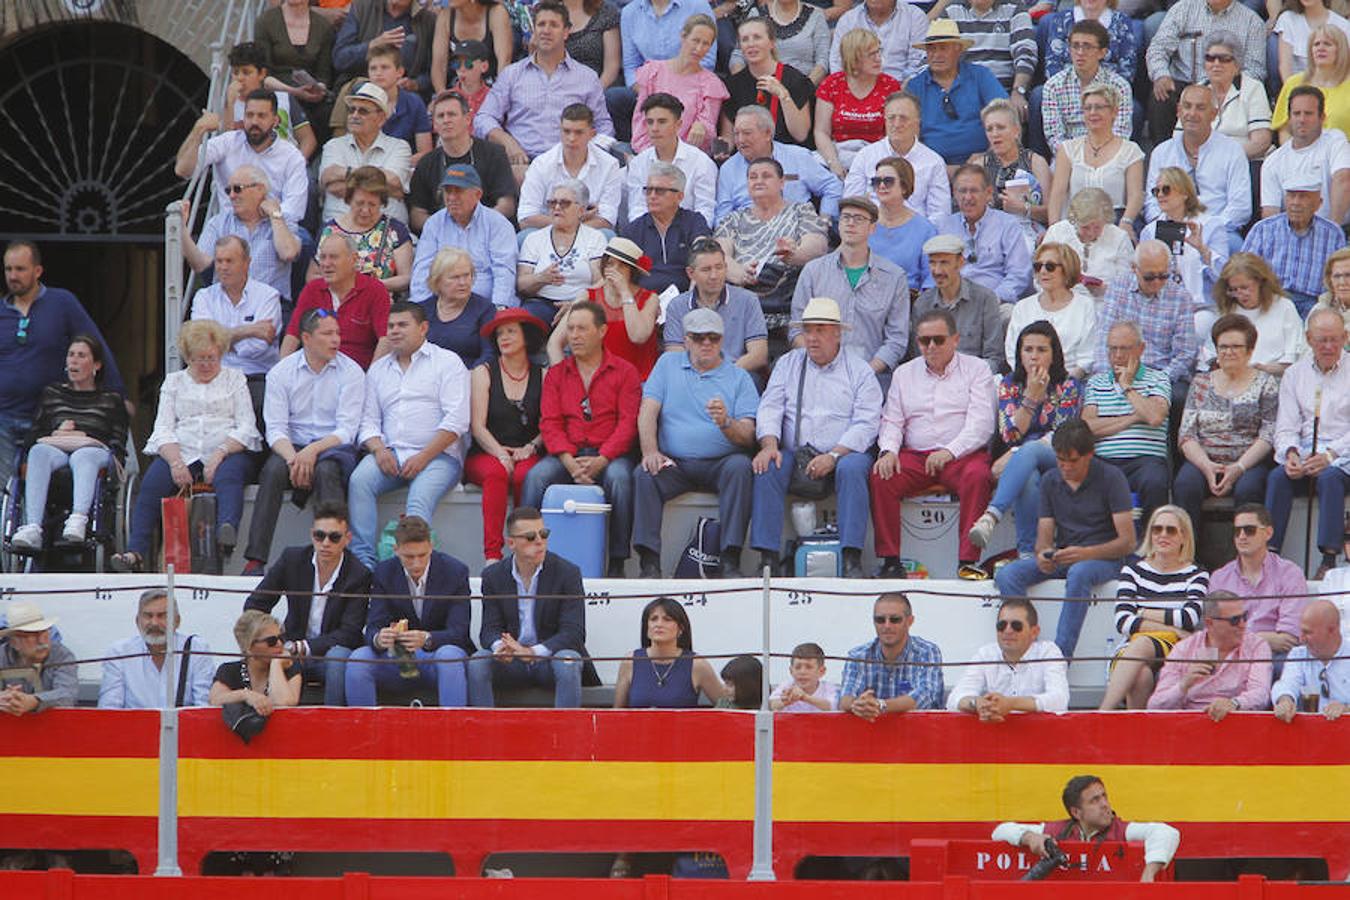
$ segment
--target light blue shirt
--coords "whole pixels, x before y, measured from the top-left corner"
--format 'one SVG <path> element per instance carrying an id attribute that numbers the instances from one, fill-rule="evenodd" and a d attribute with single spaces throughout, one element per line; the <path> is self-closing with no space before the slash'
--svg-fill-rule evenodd
<path id="1" fill-rule="evenodd" d="M 355 361 L 340 353 L 317 373 L 310 367 L 303 349 L 285 357 L 267 373 L 263 408 L 267 445 L 271 447 L 284 438 L 289 440 L 298 449 L 335 433 L 341 446 L 355 443 L 363 409 L 365 373 Z"/>
<path id="2" fill-rule="evenodd" d="M 1319 698 L 1319 713 L 1332 701 L 1350 705 L 1350 659 L 1340 658 L 1326 662 L 1311 656 L 1307 645 L 1300 645 L 1293 648 L 1286 659 L 1281 676 L 1271 688 L 1271 701 L 1273 705 L 1287 695 L 1298 705 L 1304 693 L 1317 694 Z M 1348 648 L 1344 639 L 1333 656 L 1344 657 Z M 1322 674 L 1325 669 L 1327 692 L 1323 693 Z"/>
<path id="3" fill-rule="evenodd" d="M 1196 186 L 1200 201 L 1205 207 L 1208 215 L 1221 217 L 1230 228 L 1236 229 L 1245 225 L 1252 214 L 1250 166 L 1241 144 L 1226 135 L 1214 132 L 1199 149 L 1197 165 L 1191 166 L 1180 134 L 1157 145 L 1150 155 L 1145 191 L 1144 218 L 1150 222 L 1162 215 L 1159 206 L 1150 189 L 1156 185 L 1159 172 L 1165 167 L 1177 167 L 1188 173 Z"/>
<path id="4" fill-rule="evenodd" d="M 662 354 L 643 386 L 643 399 L 651 398 L 661 403 L 659 422 L 659 444 L 663 452 L 676 459 L 717 459 L 736 453 L 744 453 L 747 448 L 734 444 L 712 420 L 706 405 L 715 398 L 721 398 L 731 419 L 754 419 L 758 404 L 758 393 L 749 374 L 724 356 L 719 366 L 705 372 L 695 370 L 687 352 Z"/>
<path id="5" fill-rule="evenodd" d="M 620 32 L 622 39 L 622 61 L 626 84 L 633 86 L 637 69 L 647 61 L 672 59 L 679 54 L 683 24 L 688 18 L 701 13 L 717 21 L 707 0 L 672 0 L 664 13 L 657 17 L 649 0 L 634 0 L 622 8 L 620 19 Z M 714 41 L 701 62 L 703 69 L 713 70 L 717 47 Z"/>
<path id="6" fill-rule="evenodd" d="M 820 198 L 819 213 L 832 219 L 837 219 L 843 184 L 815 158 L 812 152 L 800 146 L 784 144 L 775 141 L 772 145 L 772 155 L 783 167 L 786 178 L 783 190 L 784 199 L 789 203 L 810 202 L 813 197 Z M 722 166 L 718 176 L 716 215 L 716 224 L 733 212 L 751 205 L 748 191 L 747 178 L 749 162 L 741 152 L 732 155 Z"/>
<path id="7" fill-rule="evenodd" d="M 530 648 L 537 656 L 548 657 L 552 654 L 548 647 L 538 641 L 534 618 L 534 611 L 538 580 L 543 567 L 542 563 L 535 571 L 527 583 L 522 577 L 517 567 L 517 560 L 513 554 L 511 565 L 511 573 L 517 587 L 518 595 L 518 610 L 520 622 L 520 634 L 515 637 L 519 643 Z M 498 649 L 502 642 L 500 640 L 493 645 L 493 650 Z"/>
<path id="8" fill-rule="evenodd" d="M 1019 218 L 989 207 L 977 223 L 974 235 L 970 232 L 963 213 L 958 212 L 942 217 L 937 223 L 938 233 L 958 236 L 965 242 L 967 261 L 961 275 L 995 292 L 1003 303 L 1016 303 L 1031 292 L 1031 257 Z"/>
<path id="9" fill-rule="evenodd" d="M 505 217 L 480 203 L 466 228 L 461 227 L 444 208 L 430 216 L 424 226 L 416 251 L 409 290 L 412 302 L 422 302 L 432 297 L 433 293 L 427 282 L 436 253 L 445 246 L 459 247 L 469 253 L 474 265 L 475 277 L 472 292 L 489 298 L 497 308 L 519 306 L 515 292 L 517 257 L 517 240 L 515 231 Z"/>
<path id="10" fill-rule="evenodd" d="M 144 639 L 139 634 L 110 646 L 106 656 L 131 656 L 126 659 L 110 659 L 102 664 L 103 671 L 97 707 L 107 709 L 151 709 L 163 707 L 167 697 L 167 667 L 157 668 L 149 656 L 132 656 L 148 653 Z M 217 663 L 208 644 L 197 635 L 193 642 L 183 700 L 183 706 L 206 706 Z M 175 648 L 181 653 L 188 637 L 181 633 L 174 632 Z"/>
<path id="11" fill-rule="evenodd" d="M 213 254 L 216 241 L 224 236 L 237 236 L 244 240 L 250 248 L 249 267 L 249 278 L 269 285 L 277 291 L 280 297 L 288 299 L 292 297 L 292 263 L 281 261 L 275 247 L 271 218 L 264 215 L 251 231 L 234 213 L 229 207 L 207 220 L 197 242 L 199 249 L 205 254 Z M 296 223 L 287 221 L 287 226 L 294 235 Z"/>

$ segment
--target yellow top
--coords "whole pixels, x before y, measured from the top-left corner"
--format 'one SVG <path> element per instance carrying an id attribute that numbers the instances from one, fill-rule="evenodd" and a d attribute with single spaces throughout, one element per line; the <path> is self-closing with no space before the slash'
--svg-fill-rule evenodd
<path id="1" fill-rule="evenodd" d="M 1350 79 L 1333 88 L 1321 88 L 1326 100 L 1326 117 L 1325 128 L 1338 129 L 1350 137 Z M 1288 98 L 1291 91 L 1306 80 L 1307 72 L 1294 74 L 1284 83 L 1276 101 L 1272 119 L 1272 128 L 1278 132 L 1288 124 Z"/>

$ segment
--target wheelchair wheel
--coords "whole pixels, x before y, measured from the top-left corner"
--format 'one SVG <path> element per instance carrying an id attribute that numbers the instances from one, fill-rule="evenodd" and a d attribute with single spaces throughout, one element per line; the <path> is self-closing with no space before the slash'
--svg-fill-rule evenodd
<path id="1" fill-rule="evenodd" d="M 135 490 L 137 486 L 140 472 L 128 466 L 118 493 L 117 508 L 114 526 L 113 543 L 115 550 L 119 552 L 126 550 L 131 528 L 131 519 Z"/>
<path id="2" fill-rule="evenodd" d="M 12 533 L 11 520 L 14 510 L 14 506 L 11 489 L 7 488 L 0 495 L 0 550 L 0 569 L 7 573 L 15 572 L 15 563 L 20 558 L 9 550 L 9 538 Z"/>

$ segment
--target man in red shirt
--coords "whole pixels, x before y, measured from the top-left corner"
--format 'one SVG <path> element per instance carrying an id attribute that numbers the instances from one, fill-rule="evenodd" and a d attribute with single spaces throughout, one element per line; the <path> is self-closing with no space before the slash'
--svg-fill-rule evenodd
<path id="1" fill-rule="evenodd" d="M 377 278 L 357 272 L 357 247 L 350 238 L 332 233 L 320 243 L 316 258 L 321 276 L 309 282 L 301 291 L 281 345 L 280 354 L 283 358 L 300 347 L 299 328 L 302 317 L 310 309 L 324 309 L 336 315 L 341 333 L 340 352 L 359 364 L 364 371 L 372 362 L 390 351 L 385 336 L 391 299 L 387 289 Z"/>
<path id="2" fill-rule="evenodd" d="M 609 577 L 623 577 L 623 567 L 629 555 L 633 517 L 633 456 L 641 395 L 640 378 L 632 363 L 604 350 L 605 312 L 596 303 L 585 301 L 574 304 L 566 325 L 570 356 L 548 370 L 543 383 L 540 428 L 548 454 L 531 469 L 523 485 L 521 505 L 542 508 L 545 489 L 556 483 L 600 484 L 612 508 L 609 530 Z"/>

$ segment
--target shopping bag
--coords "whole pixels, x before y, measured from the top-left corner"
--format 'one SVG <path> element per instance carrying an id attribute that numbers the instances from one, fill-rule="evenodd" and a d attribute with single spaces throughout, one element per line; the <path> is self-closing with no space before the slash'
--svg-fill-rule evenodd
<path id="1" fill-rule="evenodd" d="M 163 536 L 162 563 L 166 571 L 169 565 L 173 565 L 176 574 L 191 573 L 191 547 L 188 512 L 189 498 L 185 492 L 161 499 Z"/>

